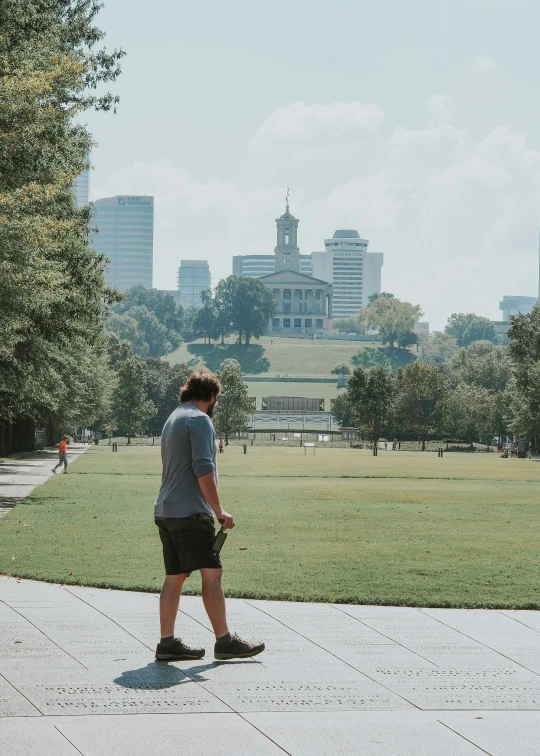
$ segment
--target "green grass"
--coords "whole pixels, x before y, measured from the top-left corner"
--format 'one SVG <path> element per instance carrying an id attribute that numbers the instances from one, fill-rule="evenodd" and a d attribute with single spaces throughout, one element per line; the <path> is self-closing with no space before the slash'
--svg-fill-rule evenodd
<path id="1" fill-rule="evenodd" d="M 245 456 L 241 446 L 233 446 L 220 460 L 220 489 L 226 508 L 235 515 L 238 525 L 229 536 L 223 554 L 227 595 L 259 598 L 431 606 L 540 608 L 538 487 L 540 467 L 528 460 L 502 460 L 495 454 L 474 455 L 446 454 L 442 460 L 432 453 L 381 452 L 377 458 L 358 450 L 318 448 L 312 457 L 299 448 L 249 448 Z M 121 448 L 117 455 L 105 447 L 94 447 L 70 467 L 71 476 L 52 478 L 0 521 L 0 573 L 60 582 L 144 590 L 159 590 L 163 575 L 159 540 L 152 519 L 152 505 L 160 484 L 159 448 Z M 188 582 L 188 592 L 199 592 L 199 579 L 194 574 Z"/>
<path id="2" fill-rule="evenodd" d="M 332 368 L 339 362 L 349 362 L 354 355 L 367 346 L 379 346 L 374 342 L 341 341 L 271 337 L 263 337 L 253 342 L 253 353 L 242 360 L 242 354 L 229 338 L 226 350 L 218 345 L 205 349 L 202 340 L 188 344 L 182 344 L 180 348 L 166 358 L 173 364 L 187 362 L 197 356 L 201 357 L 210 369 L 216 369 L 221 361 L 228 356 L 233 356 L 240 360 L 244 373 L 267 373 L 271 375 L 308 376 L 329 376 Z M 269 363 L 262 369 L 257 368 L 265 358 Z"/>

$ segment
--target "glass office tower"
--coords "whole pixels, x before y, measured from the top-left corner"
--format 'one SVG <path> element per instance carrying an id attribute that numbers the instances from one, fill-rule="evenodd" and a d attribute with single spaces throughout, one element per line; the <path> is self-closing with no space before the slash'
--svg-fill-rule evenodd
<path id="1" fill-rule="evenodd" d="M 94 215 L 92 224 L 98 231 L 91 236 L 92 248 L 98 253 L 103 253 L 108 260 L 106 279 L 108 285 L 114 287 L 123 292 L 136 285 L 142 285 L 148 288 L 152 288 L 153 267 L 154 198 L 150 196 L 131 196 L 122 195 L 97 200 L 94 204 Z"/>
<path id="2" fill-rule="evenodd" d="M 180 266 L 178 272 L 178 289 L 180 293 L 180 303 L 184 308 L 201 306 L 201 292 L 207 290 L 211 290 L 211 279 L 209 266 L 207 260 L 181 260 Z"/>

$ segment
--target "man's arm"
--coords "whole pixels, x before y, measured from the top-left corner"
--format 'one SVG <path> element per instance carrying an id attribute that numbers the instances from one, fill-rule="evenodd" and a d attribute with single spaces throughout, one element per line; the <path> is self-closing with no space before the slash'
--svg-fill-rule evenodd
<path id="1" fill-rule="evenodd" d="M 222 509 L 217 488 L 215 476 L 214 472 L 211 472 L 198 478 L 198 482 L 203 495 L 215 514 L 218 520 L 224 520 L 223 529 L 229 529 L 235 526 L 233 517 Z"/>
<path id="2" fill-rule="evenodd" d="M 214 433 L 210 420 L 204 417 L 193 418 L 189 426 L 191 445 L 193 470 L 198 480 L 199 486 L 203 495 L 218 519 L 224 520 L 223 528 L 228 529 L 234 527 L 233 517 L 222 509 L 217 488 L 214 463 L 215 445 Z"/>

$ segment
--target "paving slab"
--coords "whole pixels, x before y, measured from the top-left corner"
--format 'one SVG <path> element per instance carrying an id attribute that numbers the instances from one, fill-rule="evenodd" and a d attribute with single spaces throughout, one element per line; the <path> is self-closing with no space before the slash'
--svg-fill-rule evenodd
<path id="1" fill-rule="evenodd" d="M 537 756 L 540 752 L 540 712 L 517 712 L 483 711 L 457 713 L 441 712 L 438 717 L 439 721 L 484 751 L 492 756 L 512 756 L 517 753 L 521 756 Z"/>
<path id="2" fill-rule="evenodd" d="M 270 737 L 288 753 L 294 756 L 385 756 L 464 756 L 480 756 L 481 751 L 458 734 L 442 725 L 434 715 L 415 712 L 397 712 L 389 716 L 387 712 L 326 712 L 317 714 L 309 713 L 274 713 L 246 714 L 245 718 L 262 732 Z"/>
<path id="3" fill-rule="evenodd" d="M 167 756 L 253 756 L 283 756 L 283 750 L 258 730 L 236 714 L 207 714 L 203 716 L 196 714 L 166 715 L 155 715 L 92 717 L 80 717 L 76 719 L 63 717 L 55 718 L 55 725 L 79 750 L 85 756 Z"/>
<path id="4" fill-rule="evenodd" d="M 16 717 L 9 719 L 0 719 L 0 753 L 12 756 L 75 756 L 81 752 L 73 746 L 57 728 L 52 721 L 39 718 L 30 720 L 23 718 Z M 6 744 L 9 750 L 1 751 L 2 744 Z"/>

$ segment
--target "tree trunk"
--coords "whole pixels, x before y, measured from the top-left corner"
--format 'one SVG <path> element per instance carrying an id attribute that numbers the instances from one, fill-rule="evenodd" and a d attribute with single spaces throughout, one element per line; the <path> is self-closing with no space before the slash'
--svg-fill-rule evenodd
<path id="1" fill-rule="evenodd" d="M 128 433 L 128 438 L 127 445 L 129 446 L 131 442 L 131 436 L 129 432 Z"/>
<path id="2" fill-rule="evenodd" d="M 422 451 L 425 451 L 425 439 L 422 439 Z"/>
<path id="3" fill-rule="evenodd" d="M 376 438 L 374 441 L 373 452 L 373 456 L 377 456 L 378 451 L 377 447 L 378 445 L 378 441 Z"/>

